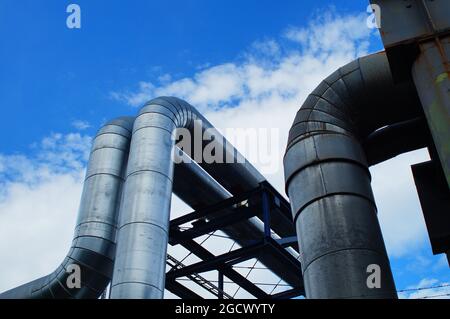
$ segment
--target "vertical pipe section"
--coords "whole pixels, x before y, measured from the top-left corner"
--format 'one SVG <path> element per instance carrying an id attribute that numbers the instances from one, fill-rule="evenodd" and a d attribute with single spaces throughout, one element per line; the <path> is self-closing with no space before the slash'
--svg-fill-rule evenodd
<path id="1" fill-rule="evenodd" d="M 441 39 L 437 38 L 432 41 L 425 42 L 420 44 L 421 53 L 413 65 L 412 72 L 413 78 L 420 97 L 427 120 L 440 160 L 449 187 L 450 189 L 450 86 L 450 36 Z"/>
<path id="2" fill-rule="evenodd" d="M 306 137 L 290 148 L 285 158 L 288 180 L 287 193 L 290 198 L 299 241 L 306 294 L 308 298 L 394 298 L 396 293 L 378 221 L 376 208 L 370 185 L 370 176 L 362 148 L 355 140 L 344 134 L 324 134 Z M 370 265 L 377 265 L 382 270 L 379 274 L 382 280 L 380 288 L 370 289 L 367 284 L 368 275 L 367 270 Z"/>
<path id="3" fill-rule="evenodd" d="M 178 111 L 174 106 L 164 101 L 160 101 L 160 105 L 154 104 L 143 107 L 135 120 L 132 139 L 123 199 L 120 216 L 118 244 L 111 293 L 111 298 L 118 299 L 161 299 L 164 293 L 167 246 L 174 165 L 172 159 L 172 152 L 174 144 L 172 133 L 177 127 L 183 125 L 183 113 Z"/>
<path id="4" fill-rule="evenodd" d="M 169 222 L 171 194 L 173 185 L 174 165 L 172 160 L 175 141 L 172 135 L 178 128 L 186 128 L 194 138 L 194 154 L 188 154 L 193 159 L 222 186 L 232 194 L 256 188 L 264 178 L 213 126 L 190 105 L 184 101 L 171 97 L 161 97 L 148 102 L 140 111 L 134 124 L 124 195 L 120 212 L 118 243 L 111 293 L 111 298 L 146 298 L 157 299 L 162 298 L 165 284 L 165 269 Z M 222 150 L 223 160 L 228 159 L 232 163 L 217 161 L 208 164 L 196 155 L 202 155 L 204 148 L 208 142 L 202 139 L 203 134 L 213 136 L 216 143 L 216 150 Z M 201 133 L 199 142 L 195 140 L 195 133 Z M 198 123 L 200 130 L 196 131 Z M 197 154 L 196 150 L 202 153 Z"/>
<path id="5" fill-rule="evenodd" d="M 51 274 L 1 294 L 0 298 L 12 298 L 16 299 L 33 298 L 39 299 L 48 298 L 98 298 L 103 292 L 110 281 L 112 275 L 115 252 L 115 242 L 117 223 L 117 217 L 130 141 L 133 118 L 124 117 L 109 122 L 100 130 L 94 140 L 86 173 L 74 238 L 69 253 L 59 267 Z M 67 281 L 72 271 L 71 265 L 79 265 L 81 278 L 81 288 L 69 288 Z"/>
<path id="6" fill-rule="evenodd" d="M 299 111 L 291 129 L 284 164 L 287 193 L 290 199 L 300 247 L 303 274 L 307 298 L 396 298 L 396 291 L 377 216 L 377 211 L 370 183 L 371 179 L 365 152 L 361 145 L 363 140 L 376 129 L 397 120 L 383 111 L 390 108 L 393 103 L 397 108 L 391 115 L 410 105 L 397 104 L 398 101 L 388 101 L 389 97 L 388 93 L 394 90 L 385 54 L 375 54 L 358 60 L 343 67 L 322 82 L 307 99 Z M 374 116 L 368 116 L 373 112 Z"/>

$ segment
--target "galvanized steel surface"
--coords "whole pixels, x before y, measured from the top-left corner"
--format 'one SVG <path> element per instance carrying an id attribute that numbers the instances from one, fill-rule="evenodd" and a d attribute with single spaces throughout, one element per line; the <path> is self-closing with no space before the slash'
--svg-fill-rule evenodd
<path id="1" fill-rule="evenodd" d="M 368 168 L 368 159 L 362 145 L 373 132 L 388 125 L 422 116 L 420 103 L 412 83 L 397 85 L 393 82 L 385 53 L 378 53 L 357 60 L 339 69 L 322 82 L 309 96 L 297 114 L 290 132 L 284 163 L 286 186 L 297 230 L 307 298 L 395 298 L 397 295 L 377 216 L 377 211 L 370 184 L 371 178 Z M 381 288 L 372 288 L 367 285 L 369 265 L 378 265 L 381 271 Z M 394 152 L 389 150 L 388 158 L 404 151 Z M 384 158 L 383 154 L 377 153 L 377 159 Z"/>
<path id="2" fill-rule="evenodd" d="M 54 272 L 49 275 L 0 294 L 1 299 L 11 298 L 15 299 L 24 298 L 98 298 L 103 292 L 111 280 L 116 246 L 115 242 L 117 225 L 118 207 L 122 193 L 122 187 L 128 154 L 133 118 L 123 117 L 107 123 L 98 133 L 93 143 L 84 184 L 73 242 L 68 254 L 62 263 Z M 72 288 L 68 283 L 69 276 L 72 272 L 70 265 L 80 266 L 81 282 L 81 288 Z"/>

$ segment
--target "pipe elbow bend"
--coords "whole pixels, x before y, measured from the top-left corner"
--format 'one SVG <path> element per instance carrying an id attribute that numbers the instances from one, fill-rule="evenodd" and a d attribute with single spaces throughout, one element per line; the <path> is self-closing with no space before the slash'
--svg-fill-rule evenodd
<path id="1" fill-rule="evenodd" d="M 365 143 L 371 134 L 381 128 L 422 115 L 420 102 L 414 87 L 411 83 L 394 83 L 388 61 L 385 52 L 380 52 L 357 59 L 340 68 L 325 79 L 318 86 L 307 98 L 298 112 L 289 133 L 288 143 L 284 159 L 284 167 L 286 186 L 287 191 L 294 176 L 306 168 L 322 163 L 326 166 L 333 162 L 340 166 L 351 164 L 365 171 L 370 183 L 371 176 L 368 169 L 369 163 L 374 163 L 373 159 L 366 156 L 371 154 L 365 147 Z M 364 191 L 364 196 L 373 201 L 373 193 Z"/>
<path id="2" fill-rule="evenodd" d="M 138 114 L 136 124 L 134 130 L 143 126 L 150 126 L 155 124 L 153 119 L 155 115 L 164 116 L 172 122 L 176 128 L 190 127 L 193 121 L 197 118 L 199 114 L 195 109 L 195 108 L 185 101 L 176 97 L 163 96 L 151 100 L 144 104 L 144 105 L 140 110 Z M 167 126 L 162 127 L 167 129 Z M 157 123 L 158 125 L 163 123 Z M 164 120 L 159 120 L 160 122 Z"/>
<path id="3" fill-rule="evenodd" d="M 350 164 L 355 165 L 365 172 L 364 176 L 370 176 L 367 165 L 365 154 L 360 144 L 360 134 L 358 124 L 358 116 L 354 93 L 363 76 L 360 67 L 360 61 L 356 60 L 337 70 L 319 84 L 315 90 L 309 95 L 297 113 L 289 133 L 287 148 L 284 158 L 284 166 L 286 189 L 287 194 L 292 198 L 289 194 L 289 186 L 295 176 L 301 173 L 309 178 L 314 166 L 318 165 L 322 168 L 328 170 L 332 161 L 343 168 Z M 300 199 L 297 203 L 293 200 L 292 204 L 295 208 L 294 218 L 297 218 L 301 210 L 319 197 L 333 194 L 329 183 L 327 190 L 323 185 L 318 187 L 323 189 L 310 190 L 312 193 L 294 197 Z M 373 200 L 371 192 L 364 191 L 364 195 Z M 321 176 L 323 184 L 324 179 L 330 179 L 331 175 Z M 305 182 L 304 178 L 300 179 Z"/>
<path id="4" fill-rule="evenodd" d="M 284 167 L 286 191 L 289 197 L 300 246 L 303 273 L 307 298 L 396 298 L 395 286 L 376 214 L 377 210 L 371 187 L 371 178 L 364 142 L 371 133 L 380 128 L 416 115 L 414 95 L 408 86 L 394 84 L 385 52 L 381 52 L 358 59 L 342 67 L 325 79 L 307 98 L 297 114 L 290 130 L 287 148 L 284 158 Z M 366 287 L 365 269 L 371 264 L 379 264 L 385 275 L 382 290 L 375 292 Z"/>
<path id="5" fill-rule="evenodd" d="M 0 299 L 38 299 L 93 298 L 98 298 L 106 288 L 112 276 L 116 245 L 115 241 L 117 225 L 118 213 L 116 206 L 120 199 L 126 161 L 134 118 L 130 117 L 121 117 L 107 123 L 99 130 L 94 139 L 86 174 L 74 236 L 69 252 L 63 261 L 55 271 L 48 275 L 8 291 L 0 295 Z"/>

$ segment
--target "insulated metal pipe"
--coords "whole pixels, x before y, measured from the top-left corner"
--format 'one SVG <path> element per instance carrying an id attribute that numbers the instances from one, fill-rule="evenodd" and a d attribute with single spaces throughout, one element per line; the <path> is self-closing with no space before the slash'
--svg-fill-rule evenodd
<path id="1" fill-rule="evenodd" d="M 203 207 L 231 197 L 233 195 L 221 185 L 201 167 L 193 161 L 185 161 L 175 166 L 175 174 L 174 193 L 189 205 L 195 209 Z M 101 149 L 111 148 L 110 152 L 102 151 L 104 155 L 97 155 L 100 160 L 89 161 L 88 171 L 96 171 L 98 167 L 114 167 L 118 170 L 118 165 L 114 162 L 116 157 L 113 153 L 122 148 L 126 158 L 119 161 L 127 160 L 128 144 L 123 148 L 114 144 L 114 140 L 125 137 L 129 140 L 134 118 L 123 118 L 111 122 L 101 129 L 94 141 L 92 152 L 99 154 Z M 245 246 L 250 241 L 261 238 L 264 231 L 260 221 L 255 218 L 230 226 L 224 229 L 225 233 L 240 244 Z M 253 171 L 248 172 L 241 168 L 237 167 L 237 173 L 231 170 L 232 166 L 228 165 L 229 173 L 224 177 L 234 189 L 250 189 L 257 186 L 261 176 L 255 177 Z M 285 281 L 294 286 L 302 285 L 298 280 L 298 275 L 283 271 L 279 260 L 270 255 L 261 255 L 260 261 Z M 27 298 L 31 284 L 35 287 L 40 287 L 40 282 L 45 281 L 47 277 L 38 280 L 36 284 L 32 283 L 14 289 L 0 296 L 2 298 Z M 95 177 L 88 173 L 86 177 L 86 185 L 81 202 L 82 207 L 87 196 L 96 186 L 87 186 L 90 179 L 106 179 L 110 177 Z M 58 298 L 73 297 L 70 295 L 62 295 L 55 292 L 52 296 Z M 34 298 L 44 298 L 48 295 L 33 293 Z M 77 299 L 90 297 L 85 294 L 76 294 Z M 118 213 L 113 211 L 114 215 L 107 218 L 116 220 Z M 290 249 L 291 254 L 297 259 L 298 255 L 295 251 Z M 232 180 L 236 174 L 240 176 L 241 180 Z M 117 201 L 117 196 L 113 196 L 109 199 L 113 202 Z M 95 247 L 86 247 L 84 248 L 95 251 Z M 109 158 L 113 161 L 112 166 L 108 164 Z M 180 149 L 179 153 L 187 157 Z M 80 214 L 86 210 L 80 208 Z M 124 176 L 124 165 L 121 169 Z M 95 245 L 95 240 L 89 242 Z M 118 134 L 117 138 L 111 135 Z M 109 257 L 114 258 L 114 253 Z M 100 142 L 105 144 L 100 146 Z M 105 202 L 99 206 L 104 206 Z M 108 214 L 112 213 L 111 209 Z M 195 189 L 192 185 L 196 185 Z"/>
<path id="2" fill-rule="evenodd" d="M 199 209 L 219 202 L 233 196 L 223 187 L 197 164 L 193 161 L 180 161 L 180 164 L 175 165 L 173 192 L 188 205 L 195 209 Z M 248 219 L 221 229 L 225 234 L 242 246 L 249 245 L 264 237 L 264 224 L 257 218 Z M 299 278 L 298 274 L 286 271 L 284 261 L 271 254 L 262 254 L 258 257 L 260 262 L 275 274 L 286 282 L 294 287 L 299 287 L 304 284 Z M 294 258 L 299 259 L 299 254 L 293 248 L 287 248 L 287 250 Z M 272 226 L 276 229 L 286 230 L 283 224 L 275 225 L 276 221 L 272 221 Z M 218 215 L 230 213 L 233 213 L 232 207 L 221 210 Z M 211 214 L 208 219 L 214 219 L 217 214 Z M 275 240 L 280 238 L 276 233 L 272 235 Z M 187 156 L 180 151 L 175 153 L 183 156 Z M 195 188 L 191 187 L 195 184 Z"/>
<path id="3" fill-rule="evenodd" d="M 414 119 L 408 120 L 402 122 L 387 126 L 370 134 L 364 142 L 363 147 L 369 160 L 368 165 L 372 166 L 390 159 L 400 154 L 426 147 L 428 146 L 431 138 L 426 121 L 424 117 L 419 117 Z"/>
<path id="4" fill-rule="evenodd" d="M 238 153 L 236 149 L 217 132 L 210 123 L 191 106 L 180 99 L 169 97 L 163 97 L 152 100 L 141 109 L 135 121 L 132 138 L 123 199 L 120 211 L 120 215 L 118 244 L 111 291 L 111 298 L 144 298 L 157 299 L 162 298 L 165 285 L 165 270 L 170 210 L 170 205 L 174 174 L 173 149 L 175 142 L 173 134 L 177 128 L 186 128 L 195 136 L 195 123 L 201 124 L 201 134 L 206 133 L 213 136 L 225 159 L 233 159 L 225 164 L 221 162 L 206 163 L 193 157 L 214 178 L 232 194 L 257 187 L 264 179 L 255 168 Z M 202 151 L 206 143 L 201 137 L 200 145 L 194 143 L 194 151 L 198 146 Z"/>
<path id="5" fill-rule="evenodd" d="M 381 128 L 392 124 L 421 116 L 420 103 L 412 83 L 397 85 L 393 83 L 387 59 L 384 52 L 361 58 L 339 69 L 322 82 L 308 97 L 298 112 L 291 130 L 284 162 L 286 189 L 290 200 L 298 236 L 306 294 L 308 298 L 397 298 L 396 291 L 377 216 L 377 211 L 370 184 L 371 180 L 368 164 L 377 160 L 368 158 L 362 144 L 370 134 Z M 377 269 L 373 277 L 368 278 L 373 270 Z M 381 159 L 385 155 L 375 154 Z M 392 149 L 387 156 L 392 156 Z"/>
<path id="6" fill-rule="evenodd" d="M 1 294 L 0 299 L 49 298 L 98 298 L 103 292 L 110 281 L 112 274 L 115 252 L 115 242 L 118 210 L 124 178 L 124 174 L 131 136 L 131 131 L 134 119 L 127 117 L 122 117 L 108 123 L 100 129 L 94 140 L 87 169 L 73 242 L 69 252 L 60 266 L 51 274 Z M 72 284 L 76 283 L 69 276 L 74 273 L 77 265 L 80 271 L 80 288 L 72 288 L 68 281 Z"/>

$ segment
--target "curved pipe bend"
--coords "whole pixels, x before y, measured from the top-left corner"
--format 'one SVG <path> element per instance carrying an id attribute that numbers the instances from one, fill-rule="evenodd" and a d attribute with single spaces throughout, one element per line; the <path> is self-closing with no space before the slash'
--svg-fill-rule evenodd
<path id="1" fill-rule="evenodd" d="M 201 134 L 207 132 L 215 137 L 216 147 L 222 149 L 224 158 L 234 159 L 230 164 L 216 163 L 206 163 L 202 160 L 197 163 L 231 194 L 254 189 L 265 179 L 215 128 L 187 102 L 173 97 L 161 97 L 148 102 L 140 111 L 134 124 L 122 204 L 120 211 L 120 216 L 117 253 L 111 290 L 111 298 L 130 298 L 159 299 L 163 297 L 165 282 L 166 256 L 167 251 L 170 208 L 174 174 L 173 151 L 175 143 L 174 134 L 177 129 L 186 128 L 195 139 L 195 120 L 200 121 Z M 201 151 L 209 141 L 202 141 Z M 194 143 L 193 149 L 200 146 Z"/>
<path id="2" fill-rule="evenodd" d="M 190 206 L 207 205 L 236 193 L 256 188 L 265 178 L 249 163 L 191 106 L 185 102 L 175 98 L 157 98 L 143 107 L 133 128 L 135 118 L 123 118 L 110 122 L 101 129 L 95 138 L 88 167 L 73 247 L 61 267 L 50 275 L 2 294 L 0 298 L 96 298 L 103 292 L 111 277 L 111 270 L 115 254 L 115 237 L 118 215 L 119 200 L 123 199 L 120 229 L 122 246 L 125 250 L 126 260 L 132 252 L 133 244 L 139 250 L 139 245 L 144 245 L 144 255 L 137 254 L 132 257 L 133 261 L 147 255 L 149 249 L 157 260 L 165 260 L 168 215 L 173 176 L 173 165 L 169 156 L 173 142 L 169 133 L 179 127 L 185 127 L 193 131 L 193 122 L 196 118 L 202 122 L 202 133 L 207 129 L 211 130 L 224 151 L 224 157 L 237 161 L 230 164 L 203 163 L 199 165 L 213 177 L 201 192 L 192 192 L 185 175 L 192 177 L 192 173 L 203 182 L 208 174 L 198 171 L 196 163 L 180 164 L 176 174 L 175 190 Z M 150 284 L 137 281 L 139 287 L 152 287 L 152 280 L 159 278 L 160 289 L 156 289 L 157 294 L 144 292 L 145 297 L 158 297 L 162 294 L 164 277 L 163 266 L 157 268 L 154 264 L 137 267 L 123 283 L 116 284 L 123 276 L 120 271 L 124 253 L 119 247 L 117 255 L 117 272 L 114 277 L 112 293 L 113 298 L 117 290 L 116 286 L 134 286 L 139 275 L 149 270 Z M 240 242 L 251 240 L 262 231 L 260 225 L 251 220 L 229 228 L 228 234 Z M 66 290 L 63 285 L 67 280 L 66 266 L 76 260 L 82 267 L 82 290 Z M 261 261 L 294 286 L 300 285 L 295 274 L 287 274 L 281 271 L 276 259 L 262 256 Z M 157 241 L 137 241 L 131 237 L 137 234 L 138 239 L 147 235 L 156 236 Z M 122 193 L 122 184 L 126 178 L 128 182 L 126 190 Z M 132 151 L 129 151 L 132 132 L 134 132 Z M 153 251 L 154 243 L 164 246 Z M 131 152 L 130 164 L 128 168 L 128 156 Z M 141 293 L 140 288 L 136 288 L 136 292 Z M 127 298 L 131 297 L 125 292 Z M 162 137 L 157 132 L 162 133 Z"/>
<path id="3" fill-rule="evenodd" d="M 121 196 L 124 174 L 134 118 L 122 117 L 108 123 L 100 129 L 94 140 L 87 169 L 74 237 L 69 252 L 59 267 L 49 275 L 0 294 L 0 299 L 19 299 L 32 298 L 36 299 L 53 298 L 59 299 L 68 298 L 98 298 L 106 288 L 110 281 L 112 275 L 116 244 L 115 241 L 117 224 L 118 206 Z M 81 280 L 81 288 L 69 288 L 68 281 L 73 283 L 69 276 L 74 270 L 70 265 L 79 265 Z"/>
<path id="4" fill-rule="evenodd" d="M 190 104 L 183 100 L 175 97 L 159 97 L 148 102 L 141 109 L 137 118 L 143 121 L 137 124 L 140 128 L 145 128 L 149 125 L 161 125 L 151 122 L 147 122 L 149 117 L 153 117 L 161 115 L 170 118 L 175 125 L 161 126 L 163 128 L 173 133 L 178 129 L 187 129 L 192 136 L 191 147 L 191 153 L 187 152 L 188 156 L 199 164 L 204 170 L 218 181 L 225 188 L 233 194 L 256 188 L 261 182 L 265 181 L 264 176 L 260 174 L 258 170 L 240 154 L 234 146 L 228 142 L 218 130 L 202 115 Z M 196 155 L 201 155 L 205 147 L 213 139 L 217 150 L 221 147 L 223 163 L 214 162 L 210 163 L 201 159 L 197 161 Z M 195 145 L 195 140 L 196 128 L 200 131 L 199 133 L 203 134 L 210 140 L 202 140 L 202 145 Z M 134 133 L 137 130 L 135 125 Z M 231 163 L 226 162 L 231 159 Z"/>
<path id="5" fill-rule="evenodd" d="M 386 126 L 422 116 L 421 106 L 414 86 L 410 83 L 394 85 L 385 52 L 381 52 L 358 59 L 339 69 L 327 78 L 310 94 L 297 114 L 290 132 L 284 163 L 286 191 L 290 199 L 302 257 L 302 267 L 307 297 L 312 298 L 396 298 L 396 293 L 390 267 L 376 214 L 377 210 L 370 183 L 371 179 L 368 164 L 397 155 L 406 149 L 401 147 L 397 150 L 387 147 L 385 152 L 367 152 L 362 146 L 373 132 Z M 381 289 L 370 289 L 367 285 L 367 267 L 374 264 L 379 265 L 382 275 Z M 375 135 L 378 142 L 380 133 Z M 388 133 L 396 130 L 383 130 Z M 409 147 L 417 147 L 416 143 Z"/>

